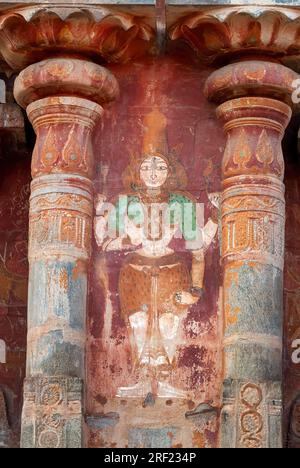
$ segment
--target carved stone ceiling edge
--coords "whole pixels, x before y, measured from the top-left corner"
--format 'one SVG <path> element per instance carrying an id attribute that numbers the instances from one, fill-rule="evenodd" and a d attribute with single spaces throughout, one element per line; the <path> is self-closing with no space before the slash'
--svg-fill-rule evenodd
<path id="1" fill-rule="evenodd" d="M 0 50 L 3 61 L 10 70 L 19 71 L 31 63 L 58 54 L 79 54 L 100 62 L 127 62 L 148 54 L 157 55 L 157 18 L 154 6 L 91 5 L 86 3 L 66 4 L 49 4 L 27 5 L 11 5 L 0 12 Z M 212 64 L 222 58 L 247 53 L 253 54 L 257 52 L 277 58 L 297 69 L 300 55 L 300 8 L 277 6 L 247 6 L 240 7 L 235 6 L 211 7 L 168 7 L 167 13 L 166 36 L 170 45 L 168 49 L 171 54 L 173 44 L 182 43 L 188 44 L 198 60 Z"/>

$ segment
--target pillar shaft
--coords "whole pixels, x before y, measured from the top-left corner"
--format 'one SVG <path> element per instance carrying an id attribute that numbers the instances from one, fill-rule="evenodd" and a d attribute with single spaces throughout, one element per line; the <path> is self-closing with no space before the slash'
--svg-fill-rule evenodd
<path id="1" fill-rule="evenodd" d="M 30 267 L 29 288 L 29 310 L 27 360 L 27 375 L 68 376 L 84 378 L 84 360 L 87 284 L 87 268 L 90 255 L 90 246 L 92 226 L 93 192 L 91 179 L 93 155 L 91 145 L 91 134 L 94 124 L 101 115 L 102 109 L 99 105 L 84 99 L 68 97 L 42 99 L 29 105 L 27 109 L 28 116 L 37 134 L 37 141 L 33 155 L 32 164 L 33 181 L 31 186 L 29 256 Z"/>
<path id="2" fill-rule="evenodd" d="M 85 373 L 86 315 L 88 270 L 91 246 L 93 206 L 93 152 L 91 138 L 95 124 L 103 112 L 101 103 L 112 99 L 118 86 L 110 73 L 101 67 L 79 60 L 53 59 L 30 67 L 20 74 L 15 85 L 15 95 L 20 104 L 27 108 L 27 113 L 36 133 L 36 142 L 32 158 L 32 178 L 30 205 L 29 248 L 29 292 L 28 315 L 27 368 L 24 396 L 21 445 L 25 447 L 54 448 L 82 447 L 83 405 L 83 385 Z M 61 86 L 60 95 L 56 95 Z M 75 96 L 70 95 L 71 89 Z"/>
<path id="3" fill-rule="evenodd" d="M 283 266 L 285 214 L 284 187 L 283 183 L 284 165 L 281 143 L 284 132 L 291 116 L 291 109 L 287 104 L 269 97 L 272 93 L 272 78 L 277 81 L 284 71 L 285 77 L 279 84 L 280 98 L 287 96 L 290 88 L 287 81 L 293 77 L 292 72 L 279 65 L 261 62 L 247 62 L 229 66 L 209 78 L 207 85 L 207 95 L 218 102 L 223 101 L 228 85 L 228 101 L 221 104 L 217 110 L 217 115 L 223 122 L 227 140 L 222 167 L 223 190 L 222 195 L 222 241 L 224 336 L 223 340 L 224 358 L 223 402 L 221 417 L 221 446 L 225 448 L 257 448 L 281 446 L 282 374 Z M 257 80 L 256 93 L 265 97 L 247 96 L 248 91 L 253 95 L 253 80 Z M 233 99 L 229 99 L 242 93 L 246 96 Z"/>

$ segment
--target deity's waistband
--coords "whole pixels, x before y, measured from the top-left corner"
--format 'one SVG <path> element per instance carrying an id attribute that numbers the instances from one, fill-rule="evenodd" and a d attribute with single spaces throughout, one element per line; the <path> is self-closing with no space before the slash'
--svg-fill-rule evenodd
<path id="1" fill-rule="evenodd" d="M 131 254 L 129 254 L 126 258 L 125 263 L 130 264 L 142 266 L 151 266 L 151 267 L 155 266 L 159 267 L 164 266 L 168 266 L 180 263 L 182 263 L 181 259 L 179 258 L 177 254 L 174 253 L 170 254 L 160 257 L 147 257 L 142 255 L 135 252 Z"/>

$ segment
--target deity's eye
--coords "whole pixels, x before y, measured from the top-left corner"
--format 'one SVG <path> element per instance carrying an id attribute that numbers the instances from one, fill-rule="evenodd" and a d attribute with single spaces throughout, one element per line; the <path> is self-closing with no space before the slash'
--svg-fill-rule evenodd
<path id="1" fill-rule="evenodd" d="M 161 171 L 165 171 L 169 169 L 168 168 L 166 165 L 159 165 L 158 169 Z"/>
<path id="2" fill-rule="evenodd" d="M 150 169 L 151 168 L 147 165 L 143 165 L 142 167 L 141 165 L 141 170 L 144 171 L 149 171 Z"/>

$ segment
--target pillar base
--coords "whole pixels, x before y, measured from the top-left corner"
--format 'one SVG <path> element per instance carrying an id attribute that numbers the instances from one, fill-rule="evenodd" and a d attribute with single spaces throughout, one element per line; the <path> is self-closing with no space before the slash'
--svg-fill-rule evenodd
<path id="1" fill-rule="evenodd" d="M 75 377 L 38 377 L 27 378 L 24 384 L 24 402 L 22 418 L 21 448 L 81 448 L 83 445 L 82 429 L 83 425 L 83 381 Z"/>
<path id="2" fill-rule="evenodd" d="M 262 383 L 228 379 L 223 382 L 223 408 L 221 414 L 221 448 L 282 448 L 282 421 L 281 382 L 266 382 Z"/>

